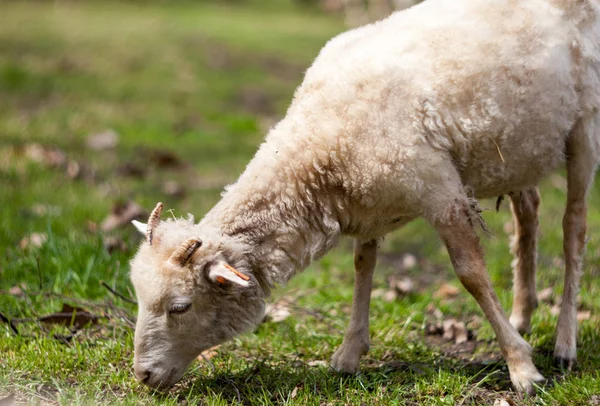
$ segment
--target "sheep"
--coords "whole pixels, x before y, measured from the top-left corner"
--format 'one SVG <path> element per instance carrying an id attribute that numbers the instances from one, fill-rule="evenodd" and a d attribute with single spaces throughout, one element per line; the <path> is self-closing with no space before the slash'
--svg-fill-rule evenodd
<path id="1" fill-rule="evenodd" d="M 542 377 L 532 362 L 530 346 L 519 333 L 529 331 L 536 302 L 535 279 L 539 196 L 536 184 L 561 164 L 566 164 L 568 186 L 564 221 L 565 288 L 558 322 L 554 357 L 567 368 L 576 362 L 576 302 L 586 230 L 586 199 L 600 155 L 599 116 L 600 94 L 600 4 L 595 0 L 429 0 L 376 23 L 341 34 L 327 43 L 305 75 L 284 118 L 273 127 L 239 179 L 225 191 L 220 201 L 196 224 L 192 218 L 160 221 L 161 204 L 157 205 L 147 224 L 135 224 L 147 236 L 131 263 L 131 277 L 139 303 L 135 340 L 134 370 L 137 378 L 152 388 L 167 388 L 181 378 L 190 362 L 204 350 L 257 326 L 263 318 L 264 301 L 274 286 L 282 285 L 337 244 L 343 234 L 354 238 L 355 283 L 353 304 L 348 329 L 330 364 L 337 371 L 356 374 L 360 359 L 369 349 L 369 301 L 378 244 L 383 236 L 420 216 L 432 225 L 444 242 L 459 280 L 477 301 L 494 330 L 516 391 L 532 394 Z M 509 194 L 515 223 L 514 304 L 508 319 L 490 283 L 478 234 L 480 217 L 476 200 Z"/>

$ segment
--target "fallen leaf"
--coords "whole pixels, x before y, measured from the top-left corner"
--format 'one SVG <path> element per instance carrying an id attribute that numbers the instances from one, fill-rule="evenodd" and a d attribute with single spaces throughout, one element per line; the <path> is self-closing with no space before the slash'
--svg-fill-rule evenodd
<path id="1" fill-rule="evenodd" d="M 391 289 L 395 289 L 399 295 L 406 295 L 415 292 L 415 285 L 413 281 L 409 278 L 405 277 L 399 280 L 398 280 L 392 275 L 388 280 Z"/>
<path id="2" fill-rule="evenodd" d="M 291 313 L 289 309 L 289 302 L 286 300 L 281 300 L 277 302 L 272 304 L 267 304 L 265 314 L 265 320 L 269 320 L 276 323 L 284 320 L 289 317 Z"/>
<path id="3" fill-rule="evenodd" d="M 579 322 L 590 319 L 591 315 L 591 311 L 587 310 L 577 311 L 577 321 Z"/>
<path id="4" fill-rule="evenodd" d="M 456 287 L 452 285 L 445 283 L 434 293 L 434 297 L 441 299 L 449 299 L 454 298 L 459 294 L 460 290 Z"/>
<path id="5" fill-rule="evenodd" d="M 515 404 L 511 401 L 509 402 L 507 399 L 503 398 L 499 398 L 494 401 L 493 406 L 511 406 Z"/>
<path id="6" fill-rule="evenodd" d="M 15 296 L 22 296 L 23 294 L 23 289 L 25 288 L 25 284 L 23 283 L 19 284 L 21 285 L 16 285 L 9 288 L 9 294 Z"/>
<path id="7" fill-rule="evenodd" d="M 412 254 L 408 253 L 403 256 L 402 261 L 402 265 L 404 269 L 409 270 L 414 268 L 417 264 L 417 257 Z"/>
<path id="8" fill-rule="evenodd" d="M 371 298 L 382 298 L 387 290 L 382 288 L 378 288 L 371 291 Z"/>
<path id="9" fill-rule="evenodd" d="M 472 337 L 472 333 L 467 328 L 464 322 L 458 321 L 452 318 L 442 321 L 439 320 L 434 323 L 428 323 L 425 327 L 425 335 L 442 335 L 445 340 L 454 341 L 455 344 L 461 344 L 467 342 Z"/>
<path id="10" fill-rule="evenodd" d="M 119 138 L 118 134 L 112 130 L 107 130 L 102 132 L 94 134 L 88 136 L 86 142 L 89 149 L 96 150 L 102 150 L 113 149 L 118 144 Z"/>
<path id="11" fill-rule="evenodd" d="M 442 335 L 443 333 L 443 329 L 442 324 L 440 321 L 433 323 L 427 323 L 425 327 L 425 334 L 428 335 Z"/>
<path id="12" fill-rule="evenodd" d="M 143 208 L 133 201 L 126 201 L 128 202 L 114 204 L 109 215 L 103 220 L 100 226 L 103 232 L 108 232 L 113 230 L 113 229 L 127 225 L 133 220 L 138 220 L 143 221 L 147 220 L 148 214 Z"/>
<path id="13" fill-rule="evenodd" d="M 398 299 L 399 296 L 397 291 L 394 289 L 390 289 L 386 291 L 385 292 L 382 299 L 386 302 L 392 302 Z"/>
<path id="14" fill-rule="evenodd" d="M 32 143 L 25 146 L 24 152 L 26 157 L 38 163 L 51 167 L 57 167 L 61 166 L 65 164 L 67 159 L 65 154 L 59 148 L 46 147 L 36 143 Z"/>
<path id="15" fill-rule="evenodd" d="M 44 233 L 33 233 L 28 236 L 21 239 L 19 243 L 19 247 L 23 250 L 27 248 L 36 247 L 41 247 L 45 243 L 47 239 L 47 235 Z"/>
<path id="16" fill-rule="evenodd" d="M 553 289 L 552 287 L 548 287 L 538 292 L 537 296 L 538 302 L 551 302 L 551 301 L 553 294 Z"/>
<path id="17" fill-rule="evenodd" d="M 81 168 L 80 164 L 76 161 L 74 160 L 70 160 L 67 165 L 66 172 L 67 176 L 71 179 L 75 179 L 79 176 L 81 172 Z"/>
<path id="18" fill-rule="evenodd" d="M 71 306 L 67 304 L 63 304 L 63 309 L 59 312 L 44 316 L 39 317 L 39 321 L 44 323 L 62 325 L 72 326 L 76 328 L 81 328 L 89 323 L 94 324 L 98 322 L 98 317 L 81 308 Z"/>
<path id="19" fill-rule="evenodd" d="M 322 360 L 314 360 L 308 362 L 307 365 L 313 367 L 326 367 L 329 365 L 328 361 Z"/>
<path id="20" fill-rule="evenodd" d="M 216 345 L 204 351 L 197 357 L 200 362 L 206 361 L 218 355 L 218 351 L 217 351 L 221 345 Z"/>

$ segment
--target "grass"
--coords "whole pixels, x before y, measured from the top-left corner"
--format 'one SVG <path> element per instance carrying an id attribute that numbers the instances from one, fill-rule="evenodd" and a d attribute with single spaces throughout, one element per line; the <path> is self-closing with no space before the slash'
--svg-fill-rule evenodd
<path id="1" fill-rule="evenodd" d="M 346 241 L 275 294 L 273 300 L 292 297 L 291 316 L 280 322 L 266 321 L 257 331 L 220 347 L 210 363 L 196 362 L 175 389 L 165 394 L 152 393 L 135 381 L 132 372 L 132 331 L 130 321 L 136 306 L 108 292 L 101 281 L 129 297 L 128 263 L 140 238 L 127 226 L 105 233 L 97 229 L 115 203 L 132 200 L 149 209 L 160 199 L 178 215 L 192 212 L 200 217 L 217 201 L 222 187 L 236 178 L 255 151 L 269 125 L 282 115 L 304 71 L 325 41 L 343 29 L 340 19 L 283 0 L 238 2 L 113 3 L 89 2 L 3 2 L 0 18 L 0 293 L 0 312 L 10 319 L 35 319 L 59 311 L 64 303 L 77 304 L 102 318 L 98 324 L 74 332 L 67 327 L 28 322 L 18 324 L 19 336 L 6 324 L 0 324 L 0 398 L 14 393 L 19 401 L 34 403 L 85 404 L 334 404 L 491 404 L 501 397 L 516 397 L 510 390 L 508 374 L 492 332 L 473 299 L 462 290 L 458 297 L 444 298 L 435 295 L 442 283 L 459 286 L 442 246 L 432 229 L 418 220 L 386 239 L 378 266 L 376 288 L 387 288 L 387 276 L 410 277 L 416 284 L 416 291 L 391 303 L 374 297 L 371 312 L 372 351 L 363 359 L 361 375 L 346 378 L 330 372 L 325 365 L 341 341 L 347 322 L 352 292 L 351 242 Z M 566 375 L 552 365 L 555 318 L 548 303 L 543 303 L 534 316 L 534 330 L 527 338 L 534 347 L 534 361 L 550 381 L 529 404 L 583 404 L 600 402 L 600 334 L 598 328 L 600 301 L 598 278 L 600 262 L 600 188 L 596 184 L 591 193 L 588 247 L 579 306 L 592 314 L 579 325 L 579 366 Z M 538 288 L 553 287 L 554 299 L 562 292 L 561 219 L 564 202 L 564 178 L 559 174 L 542 184 L 541 240 Z M 510 257 L 504 228 L 510 217 L 506 203 L 498 214 L 490 210 L 483 213 L 493 234 L 484 239 L 490 273 L 505 310 L 511 305 Z M 425 334 L 424 327 L 434 320 L 432 309 L 466 322 L 476 338 L 465 348 Z M 113 129 L 120 138 L 116 148 L 94 152 L 86 144 L 87 135 Z M 65 161 L 57 164 L 35 158 L 33 144 L 63 152 Z M 36 232 L 46 235 L 40 247 L 20 241 Z M 405 252 L 417 256 L 417 265 L 409 270 L 400 263 Z M 108 235 L 121 243 L 114 251 L 104 249 Z M 156 157 L 169 155 L 175 166 Z M 482 202 L 483 207 L 493 207 L 495 202 Z M 175 194 L 167 184 L 178 186 Z"/>

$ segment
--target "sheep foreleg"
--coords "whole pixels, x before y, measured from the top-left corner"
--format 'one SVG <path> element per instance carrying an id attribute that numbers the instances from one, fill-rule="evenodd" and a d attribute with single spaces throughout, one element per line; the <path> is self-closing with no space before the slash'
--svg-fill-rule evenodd
<path id="1" fill-rule="evenodd" d="M 370 339 L 369 334 L 369 311 L 373 272 L 375 268 L 377 248 L 378 244 L 377 240 L 373 240 L 363 243 L 356 239 L 354 250 L 355 277 L 354 290 L 354 295 L 349 326 L 347 330 L 342 344 L 335 353 L 332 359 L 331 366 L 336 370 L 340 372 L 352 374 L 357 373 L 360 358 L 368 352 Z"/>

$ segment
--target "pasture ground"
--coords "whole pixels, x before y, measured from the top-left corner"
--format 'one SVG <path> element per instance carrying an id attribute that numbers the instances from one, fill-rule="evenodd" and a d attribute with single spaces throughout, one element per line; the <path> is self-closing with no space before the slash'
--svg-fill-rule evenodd
<path id="1" fill-rule="evenodd" d="M 580 299 L 579 364 L 568 374 L 553 366 L 552 356 L 558 299 L 562 291 L 563 270 L 561 228 L 565 188 L 564 174 L 558 173 L 543 183 L 538 288 L 545 293 L 527 339 L 534 348 L 534 361 L 549 380 L 536 398 L 521 400 L 511 391 L 508 374 L 489 324 L 453 274 L 447 255 L 433 229 L 419 220 L 385 239 L 380 255 L 371 310 L 372 351 L 363 359 L 361 375 L 345 378 L 329 371 L 326 364 L 341 341 L 349 316 L 353 277 L 351 243 L 348 239 L 270 298 L 278 309 L 255 331 L 205 354 L 209 361 L 196 361 L 180 383 L 166 394 L 152 393 L 134 380 L 132 370 L 132 327 L 136 306 L 107 290 L 106 285 L 126 297 L 132 297 L 127 265 L 140 239 L 130 226 L 117 226 L 130 200 L 149 210 L 159 199 L 178 216 L 191 212 L 200 217 L 218 200 L 221 189 L 239 175 L 269 128 L 283 114 L 304 71 L 326 40 L 344 29 L 340 18 L 284 1 L 217 2 L 29 2 L 2 2 L 0 17 L 0 313 L 13 324 L 0 323 L 0 400 L 10 395 L 17 401 L 38 404 L 295 404 L 300 405 L 493 404 L 501 399 L 518 404 L 600 404 L 600 187 L 594 186 L 590 198 L 589 237 Z M 483 236 L 490 274 L 505 310 L 511 306 L 511 276 L 507 234 L 512 226 L 507 202 L 495 213 L 493 200 L 481 203 L 491 236 Z M 451 318 L 464 322 L 469 332 L 466 343 L 443 338 L 438 324 Z M 112 210 L 117 212 L 113 226 L 102 222 Z M 402 282 L 396 293 L 390 293 L 390 278 Z"/>

